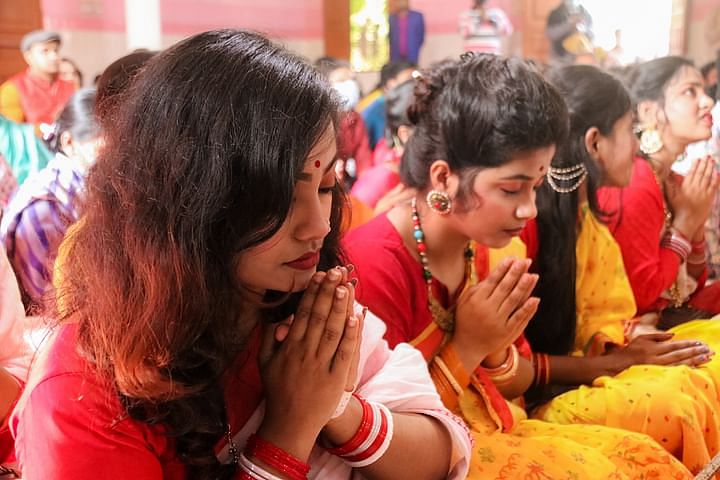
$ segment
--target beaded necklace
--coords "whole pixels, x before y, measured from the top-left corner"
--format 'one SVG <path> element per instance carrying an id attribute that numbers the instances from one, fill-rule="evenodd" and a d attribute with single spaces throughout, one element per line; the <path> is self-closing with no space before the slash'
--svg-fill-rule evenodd
<path id="1" fill-rule="evenodd" d="M 432 274 L 428 267 L 427 248 L 424 234 L 417 209 L 417 202 L 414 197 L 411 202 L 412 210 L 413 234 L 423 270 L 423 277 L 427 285 L 428 297 L 428 307 L 431 313 L 433 320 L 444 333 L 452 333 L 454 329 L 455 317 L 454 306 L 449 310 L 444 308 L 435 297 L 432 287 Z M 464 253 L 465 261 L 465 274 L 466 282 L 463 288 L 465 288 L 468 284 L 472 285 L 477 283 L 477 275 L 474 263 L 474 248 L 471 241 L 465 249 Z"/>

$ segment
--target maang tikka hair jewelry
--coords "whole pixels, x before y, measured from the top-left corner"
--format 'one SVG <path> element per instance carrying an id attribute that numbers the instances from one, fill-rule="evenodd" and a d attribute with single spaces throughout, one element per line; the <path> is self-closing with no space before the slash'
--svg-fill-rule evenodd
<path id="1" fill-rule="evenodd" d="M 452 208 L 452 202 L 450 197 L 448 193 L 442 191 L 436 190 L 431 190 L 426 197 L 426 202 L 429 208 L 433 211 L 442 215 L 446 215 L 450 213 Z"/>
<path id="2" fill-rule="evenodd" d="M 558 193 L 569 193 L 577 190 L 587 177 L 588 173 L 586 166 L 582 163 L 580 163 L 570 167 L 562 168 L 550 167 L 546 175 L 549 184 L 554 191 Z M 558 185 L 558 182 L 566 184 L 566 186 L 562 186 Z M 572 184 L 568 183 L 574 181 L 576 182 Z"/>

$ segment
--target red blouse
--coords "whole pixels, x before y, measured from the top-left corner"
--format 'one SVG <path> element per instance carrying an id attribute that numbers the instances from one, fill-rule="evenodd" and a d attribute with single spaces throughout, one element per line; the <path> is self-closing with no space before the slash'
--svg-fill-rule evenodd
<path id="1" fill-rule="evenodd" d="M 131 478 L 135 480 L 182 479 L 186 478 L 184 466 L 177 457 L 172 443 L 160 428 L 129 418 L 115 393 L 115 389 L 100 376 L 91 372 L 91 366 L 76 352 L 77 324 L 69 324 L 61 326 L 51 348 L 34 368 L 38 375 L 29 381 L 26 392 L 10 418 L 10 426 L 15 438 L 17 455 L 24 478 L 41 479 Z M 225 395 L 229 421 L 234 432 L 241 429 L 260 403 L 262 396 L 261 384 L 256 359 L 259 338 L 256 334 L 250 347 L 240 354 L 225 383 Z M 226 443 L 224 438 L 216 448 L 218 452 Z"/>
<path id="2" fill-rule="evenodd" d="M 633 290 L 639 314 L 661 309 L 668 305 L 668 301 L 661 298 L 661 294 L 672 286 L 677 276 L 680 265 L 679 256 L 671 250 L 660 245 L 660 239 L 665 217 L 663 203 L 663 194 L 651 168 L 647 161 L 639 157 L 635 159 L 631 184 L 624 188 L 601 188 L 598 193 L 600 208 L 610 215 L 608 226 L 622 250 L 623 261 Z M 700 289 L 707 275 L 703 274 L 699 280 Z"/>

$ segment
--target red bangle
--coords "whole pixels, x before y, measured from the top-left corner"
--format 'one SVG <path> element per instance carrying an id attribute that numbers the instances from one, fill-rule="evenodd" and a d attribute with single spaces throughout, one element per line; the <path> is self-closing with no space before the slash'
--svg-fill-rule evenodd
<path id="1" fill-rule="evenodd" d="M 694 253 L 702 253 L 704 254 L 706 246 L 706 242 L 703 238 L 703 240 L 696 242 L 692 242 L 691 245 L 691 251 Z"/>
<path id="2" fill-rule="evenodd" d="M 248 440 L 246 450 L 246 455 L 256 458 L 276 470 L 290 477 L 294 480 L 305 480 L 310 470 L 310 466 L 292 455 L 273 444 L 263 439 L 256 434 L 252 434 Z"/>
<path id="3" fill-rule="evenodd" d="M 535 386 L 543 386 L 549 384 L 549 358 L 547 354 L 541 353 L 533 353 L 532 359 L 533 367 L 535 374 L 534 382 L 533 382 Z"/>
<path id="4" fill-rule="evenodd" d="M 379 432 L 372 444 L 364 451 L 350 457 L 343 457 L 344 460 L 350 462 L 359 462 L 371 457 L 380 447 L 384 443 L 388 430 L 388 420 L 385 414 L 382 410 L 378 410 L 381 417 L 381 424 Z"/>
<path id="5" fill-rule="evenodd" d="M 372 430 L 373 420 L 373 413 L 372 408 L 367 401 L 355 394 L 353 394 L 361 403 L 363 411 L 360 425 L 354 436 L 344 444 L 339 446 L 339 447 L 327 449 L 328 453 L 338 456 L 342 456 L 354 451 L 366 440 Z"/>

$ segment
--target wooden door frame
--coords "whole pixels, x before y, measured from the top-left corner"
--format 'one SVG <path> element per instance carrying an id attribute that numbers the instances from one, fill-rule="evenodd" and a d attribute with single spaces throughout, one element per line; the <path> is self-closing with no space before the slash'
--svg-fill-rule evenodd
<path id="1" fill-rule="evenodd" d="M 15 0 L 11 2 L 7 0 L 1 0 L 0 10 L 0 83 L 10 76 L 24 69 L 26 65 L 20 50 L 20 41 L 25 34 L 33 30 L 42 28 L 42 17 L 40 0 Z"/>
<path id="2" fill-rule="evenodd" d="M 324 51 L 325 55 L 350 61 L 350 0 L 323 0 L 323 29 Z"/>

